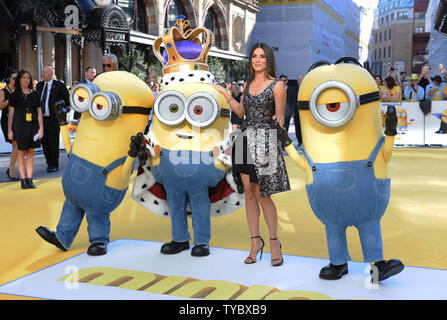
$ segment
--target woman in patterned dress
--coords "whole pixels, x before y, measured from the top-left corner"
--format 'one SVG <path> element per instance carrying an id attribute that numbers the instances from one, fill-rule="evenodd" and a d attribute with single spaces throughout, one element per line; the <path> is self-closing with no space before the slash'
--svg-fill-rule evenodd
<path id="1" fill-rule="evenodd" d="M 273 51 L 269 46 L 263 43 L 256 43 L 250 51 L 249 70 L 250 81 L 245 85 L 240 104 L 223 88 L 217 85 L 214 87 L 224 95 L 232 110 L 240 117 L 245 119 L 233 149 L 233 173 L 240 174 L 245 192 L 245 205 L 248 225 L 251 238 L 251 248 L 249 256 L 245 259 L 244 263 L 251 264 L 256 262 L 257 252 L 261 252 L 260 258 L 261 260 L 264 246 L 264 242 L 259 233 L 260 205 L 268 228 L 270 237 L 271 266 L 280 266 L 283 262 L 281 251 L 281 245 L 277 237 L 277 209 L 270 195 L 277 193 L 290 190 L 290 185 L 282 152 L 282 147 L 275 127 L 275 123 L 283 127 L 286 98 L 286 92 L 284 83 L 276 80 L 276 69 Z"/>

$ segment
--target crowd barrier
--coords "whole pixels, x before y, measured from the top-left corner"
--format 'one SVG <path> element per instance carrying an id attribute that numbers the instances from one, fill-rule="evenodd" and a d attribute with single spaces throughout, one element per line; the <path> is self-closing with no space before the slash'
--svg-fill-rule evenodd
<path id="1" fill-rule="evenodd" d="M 432 101 L 431 106 L 431 112 L 424 115 L 420 107 L 419 102 L 412 102 L 390 103 L 392 102 L 381 103 L 382 119 L 382 125 L 385 126 L 385 115 L 388 105 L 394 105 L 396 109 L 398 118 L 398 123 L 397 130 L 398 134 L 395 139 L 395 145 L 400 146 L 447 146 L 447 101 Z"/>
<path id="2" fill-rule="evenodd" d="M 442 101 L 433 101 L 431 105 L 431 112 L 425 115 L 422 111 L 418 102 L 412 102 L 390 103 L 392 102 L 381 103 L 382 117 L 382 125 L 385 126 L 385 115 L 388 105 L 394 105 L 396 108 L 399 122 L 397 128 L 398 134 L 395 139 L 395 146 L 447 146 L 447 100 Z M 10 144 L 6 143 L 2 135 L 0 138 L 0 153 L 10 152 L 11 148 Z M 61 137 L 60 142 L 60 149 L 64 149 Z M 69 118 L 72 119 L 72 113 Z M 35 150 L 38 152 L 41 148 Z"/>

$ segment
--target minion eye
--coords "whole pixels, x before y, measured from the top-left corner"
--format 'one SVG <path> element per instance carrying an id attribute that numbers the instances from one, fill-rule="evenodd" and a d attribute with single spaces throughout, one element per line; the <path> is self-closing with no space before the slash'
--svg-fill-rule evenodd
<path id="1" fill-rule="evenodd" d="M 344 119 L 348 114 L 350 110 L 350 105 L 347 101 L 342 103 L 338 102 L 337 103 L 333 103 L 317 105 L 316 107 L 316 111 L 319 115 L 320 117 L 329 122 L 337 122 Z"/>
<path id="2" fill-rule="evenodd" d="M 70 103 L 73 109 L 78 112 L 83 112 L 88 110 L 93 95 L 100 90 L 96 85 L 92 84 L 79 84 L 73 88 L 70 97 Z"/>
<path id="3" fill-rule="evenodd" d="M 401 113 L 400 112 L 396 112 L 396 116 L 399 117 L 401 117 Z"/>
<path id="4" fill-rule="evenodd" d="M 186 116 L 187 120 L 194 126 L 202 127 L 210 125 L 217 117 L 218 109 L 217 103 L 213 97 L 207 94 L 203 93 L 197 93 L 188 98 L 188 106 Z"/>
<path id="5" fill-rule="evenodd" d="M 185 109 L 186 99 L 180 92 L 174 91 L 165 91 L 157 97 L 154 108 L 155 115 L 161 122 L 167 125 L 176 125 L 180 123 L 184 120 L 185 116 Z"/>
<path id="6" fill-rule="evenodd" d="M 339 127 L 344 125 L 350 121 L 354 115 L 354 114 L 359 103 L 355 94 L 351 88 L 345 83 L 338 81 L 328 81 L 319 85 L 312 93 L 309 103 L 309 108 L 314 119 L 321 124 L 328 127 Z M 335 90 L 343 91 L 348 101 L 349 102 L 332 102 L 321 104 L 317 104 L 318 97 L 326 90 Z"/>
<path id="7" fill-rule="evenodd" d="M 404 112 L 402 112 L 401 115 L 402 117 L 406 117 L 406 113 Z"/>

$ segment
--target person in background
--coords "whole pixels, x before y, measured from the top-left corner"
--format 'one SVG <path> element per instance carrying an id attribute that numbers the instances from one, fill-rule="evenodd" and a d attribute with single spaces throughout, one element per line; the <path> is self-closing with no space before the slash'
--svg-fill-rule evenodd
<path id="1" fill-rule="evenodd" d="M 60 129 L 59 122 L 56 116 L 54 108 L 55 103 L 63 100 L 66 106 L 70 106 L 68 89 L 63 82 L 59 81 L 54 78 L 54 70 L 52 66 L 48 65 L 43 68 L 42 73 L 43 81 L 40 81 L 37 85 L 37 91 L 39 95 L 40 105 L 42 112 L 44 124 L 44 134 L 41 142 L 47 164 L 47 171 L 49 173 L 58 171 L 59 159 Z"/>
<path id="2" fill-rule="evenodd" d="M 428 85 L 427 86 L 425 91 L 426 91 L 425 99 L 428 100 L 434 101 L 447 100 L 447 96 L 446 98 L 444 95 L 445 84 L 442 81 L 442 79 L 440 75 L 436 75 L 432 80 L 432 81 L 433 82 Z"/>
<path id="3" fill-rule="evenodd" d="M 96 75 L 96 70 L 94 66 L 88 66 L 85 70 L 84 75 L 84 79 L 78 82 L 81 83 L 87 84 L 92 83 Z"/>
<path id="4" fill-rule="evenodd" d="M 236 130 L 243 122 L 243 118 L 240 118 L 235 112 L 231 111 L 231 116 L 230 120 L 232 127 L 232 131 Z M 234 82 L 231 86 L 230 93 L 231 91 L 231 95 L 236 101 L 240 103 L 240 101 L 242 94 L 240 91 L 239 86 L 235 83 Z"/>
<path id="5" fill-rule="evenodd" d="M 9 109 L 8 107 L 10 98 L 13 93 L 15 89 L 15 81 L 17 76 L 17 72 L 12 69 L 8 69 L 5 78 L 6 86 L 0 90 L 0 110 L 2 110 L 1 119 L 1 126 L 4 136 L 6 142 L 11 144 L 12 148 L 10 156 L 10 163 L 6 173 L 8 177 L 11 181 L 17 181 L 20 179 L 15 176 L 15 166 L 17 158 L 17 140 L 10 140 L 8 137 L 8 123 Z"/>
<path id="6" fill-rule="evenodd" d="M 32 77 L 28 70 L 20 70 L 17 76 L 15 84 L 15 89 L 9 100 L 8 137 L 11 140 L 16 140 L 18 147 L 17 163 L 21 179 L 21 188 L 26 189 L 35 188 L 32 178 L 34 167 L 34 149 L 40 147 L 40 141 L 44 134 L 42 111 L 39 102 L 39 96 L 37 92 L 33 90 Z"/>
<path id="7" fill-rule="evenodd" d="M 383 100 L 383 101 L 388 102 L 401 102 L 402 100 L 402 91 L 399 85 L 396 84 L 395 80 L 392 76 L 388 76 L 384 81 L 385 81 L 385 88 L 387 92 L 388 90 L 388 98 Z"/>
<path id="8" fill-rule="evenodd" d="M 103 68 L 103 72 L 116 71 L 118 71 L 119 67 L 118 59 L 115 54 L 110 53 L 106 53 L 103 57 L 103 62 L 102 66 Z"/>
<path id="9" fill-rule="evenodd" d="M 286 90 L 287 96 L 286 104 L 285 119 L 284 126 L 286 131 L 288 132 L 290 125 L 291 120 L 293 116 L 295 127 L 295 133 L 300 146 L 302 142 L 301 131 L 299 116 L 297 101 L 299 86 L 301 82 L 303 77 L 299 74 L 297 81 L 297 86 L 288 86 L 288 79 L 286 75 L 281 75 L 279 79 L 284 82 L 286 86 Z"/>
<path id="10" fill-rule="evenodd" d="M 411 74 L 410 78 L 410 82 L 405 89 L 404 94 L 406 100 L 411 101 L 419 101 L 423 100 L 425 95 L 425 91 L 423 87 L 418 84 L 420 82 L 417 74 Z"/>
<path id="11" fill-rule="evenodd" d="M 424 98 L 420 100 L 423 100 L 425 97 L 425 90 L 428 85 L 432 82 L 430 76 L 431 71 L 431 67 L 428 65 L 427 65 L 423 67 L 420 74 L 419 79 L 418 85 L 424 89 Z"/>
<path id="12" fill-rule="evenodd" d="M 383 84 L 383 80 L 381 76 L 379 75 L 375 75 L 374 78 L 376 82 L 380 95 L 381 101 L 387 101 L 389 97 L 388 98 L 389 93 L 388 92 Z"/>

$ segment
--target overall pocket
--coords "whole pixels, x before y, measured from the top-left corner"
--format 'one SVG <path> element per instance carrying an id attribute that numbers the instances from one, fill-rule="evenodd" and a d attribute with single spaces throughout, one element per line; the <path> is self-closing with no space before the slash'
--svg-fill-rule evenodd
<path id="1" fill-rule="evenodd" d="M 326 172 L 328 179 L 329 186 L 335 191 L 349 191 L 356 187 L 355 178 L 355 169 L 327 169 Z"/>
<path id="2" fill-rule="evenodd" d="M 70 174 L 73 181 L 77 184 L 81 185 L 86 183 L 89 179 L 92 173 L 92 169 L 75 160 L 74 160 L 72 164 L 71 170 Z"/>

